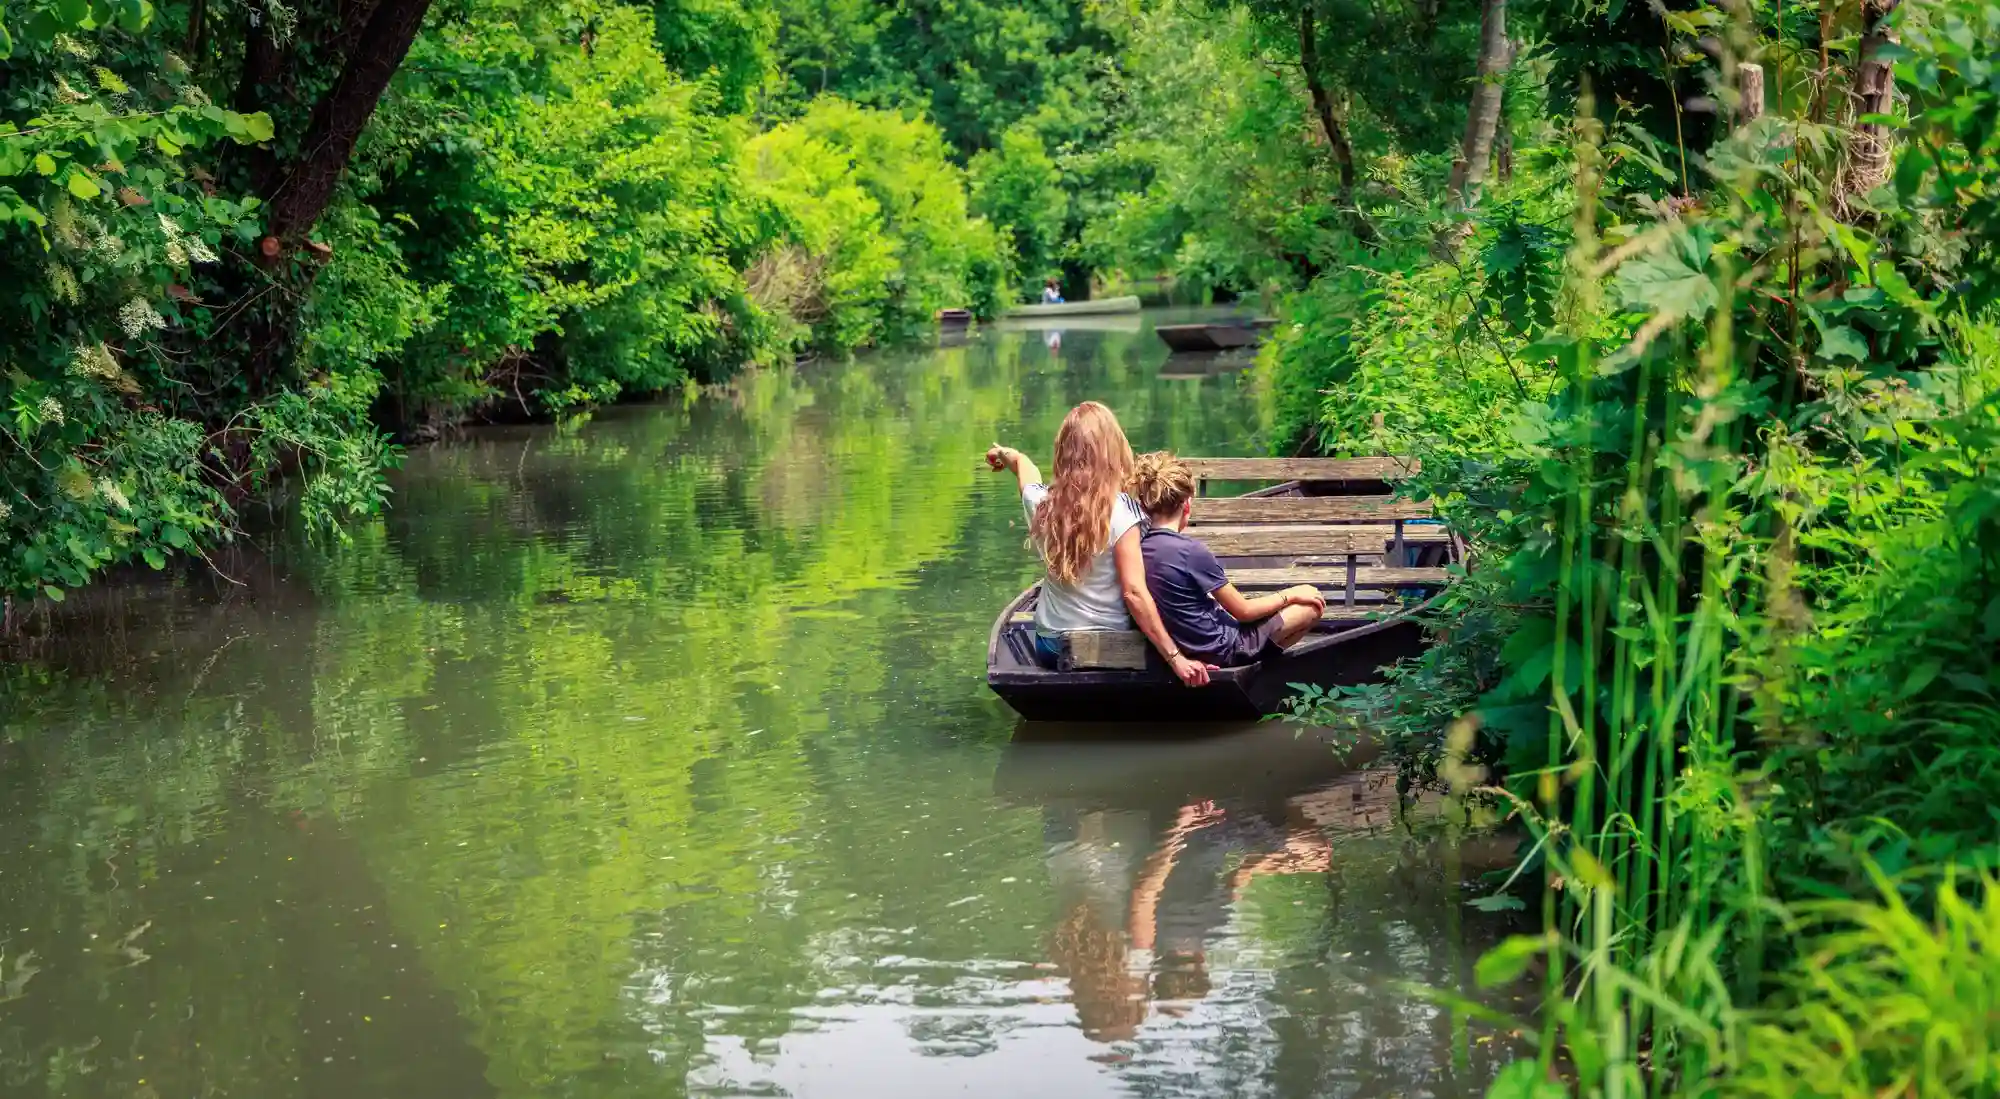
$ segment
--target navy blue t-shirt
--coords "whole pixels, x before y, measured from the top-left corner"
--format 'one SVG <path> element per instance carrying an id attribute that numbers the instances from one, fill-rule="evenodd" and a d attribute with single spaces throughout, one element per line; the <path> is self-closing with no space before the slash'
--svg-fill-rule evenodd
<path id="1" fill-rule="evenodd" d="M 1198 540 L 1165 528 L 1147 528 L 1141 542 L 1148 588 L 1172 639 L 1186 655 L 1218 663 L 1230 654 L 1238 637 L 1238 625 L 1211 595 L 1229 580 L 1215 555 Z"/>

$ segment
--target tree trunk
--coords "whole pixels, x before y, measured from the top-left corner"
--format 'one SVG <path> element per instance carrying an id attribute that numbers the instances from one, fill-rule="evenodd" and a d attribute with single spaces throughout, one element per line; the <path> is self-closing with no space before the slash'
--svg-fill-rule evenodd
<path id="1" fill-rule="evenodd" d="M 380 0 L 366 22 L 334 85 L 318 103 L 299 158 L 291 164 L 271 201 L 267 232 L 288 249 L 305 240 L 329 202 L 359 138 L 387 86 L 412 45 L 433 0 Z"/>
<path id="2" fill-rule="evenodd" d="M 1301 64 L 1311 101 L 1339 173 L 1338 201 L 1348 214 L 1354 234 L 1365 242 L 1374 242 L 1375 235 L 1356 205 L 1357 174 L 1353 150 L 1330 94 L 1320 75 L 1314 12 L 1311 0 L 1306 0 L 1300 10 L 1299 29 Z"/>
<path id="3" fill-rule="evenodd" d="M 1861 0 L 1863 31 L 1855 80 L 1856 122 L 1847 140 L 1845 170 L 1836 194 L 1836 208 L 1842 216 L 1852 215 L 1854 201 L 1884 183 L 1889 177 L 1892 148 L 1889 125 L 1867 120 L 1868 115 L 1888 115 L 1893 109 L 1895 87 L 1891 60 L 1882 56 L 1884 47 L 1897 41 L 1889 19 L 1902 0 Z"/>
<path id="4" fill-rule="evenodd" d="M 1513 50 L 1506 31 L 1506 0 L 1485 0 L 1483 8 L 1480 51 L 1477 63 L 1477 74 L 1459 161 L 1453 165 L 1449 190 L 1453 202 L 1469 205 L 1476 198 L 1488 172 L 1503 101 L 1504 87 L 1502 76 L 1511 64 Z"/>
<path id="5" fill-rule="evenodd" d="M 1737 71 L 1737 82 L 1738 98 L 1737 113 L 1739 124 L 1748 124 L 1763 116 L 1765 109 L 1765 74 L 1761 65 L 1746 62 L 1739 64 Z"/>
<path id="6" fill-rule="evenodd" d="M 270 19 L 262 6 L 254 3 L 246 6 L 246 26 L 243 62 L 231 104 L 232 110 L 247 114 L 271 109 L 286 70 L 286 52 L 277 40 Z M 268 198 L 270 189 L 275 185 L 277 162 L 275 154 L 268 145 L 242 145 L 229 154 L 246 174 L 248 189 L 262 197 Z"/>

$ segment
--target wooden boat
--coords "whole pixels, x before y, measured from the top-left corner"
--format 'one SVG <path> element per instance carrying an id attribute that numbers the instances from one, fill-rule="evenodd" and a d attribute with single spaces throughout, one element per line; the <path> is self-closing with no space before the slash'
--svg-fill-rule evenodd
<path id="1" fill-rule="evenodd" d="M 1141 311 L 1141 300 L 1136 296 L 1119 297 L 1081 301 L 1017 306 L 1007 311 L 1005 317 L 1012 319 L 1045 318 L 1113 314 L 1135 314 Z"/>
<path id="2" fill-rule="evenodd" d="M 956 328 L 964 328 L 970 325 L 974 318 L 973 313 L 969 310 L 961 308 L 946 308 L 938 311 L 935 318 L 940 326 L 945 329 Z"/>
<path id="3" fill-rule="evenodd" d="M 1257 318 L 1158 326 L 1154 330 L 1173 352 L 1213 352 L 1257 345 L 1277 322 L 1272 318 Z"/>
<path id="4" fill-rule="evenodd" d="M 1210 546 L 1238 588 L 1255 593 L 1311 582 L 1329 595 L 1321 624 L 1277 659 L 1213 672 L 1209 686 L 1190 689 L 1181 685 L 1138 632 L 1068 634 L 1060 668 L 1043 668 L 1034 657 L 1033 613 L 1040 585 L 1030 586 L 1001 612 L 989 635 L 987 678 L 989 687 L 1022 716 L 1036 721 L 1195 721 L 1252 718 L 1276 712 L 1295 684 L 1350 685 L 1379 679 L 1383 667 L 1420 652 L 1425 638 L 1417 614 L 1435 601 L 1465 557 L 1463 542 L 1436 520 L 1430 504 L 1394 499 L 1390 486 L 1416 468 L 1408 459 L 1378 457 L 1354 459 L 1189 458 L 1199 481 L 1190 532 Z M 1214 481 L 1278 481 L 1277 485 L 1240 496 L 1216 498 L 1201 494 Z"/>

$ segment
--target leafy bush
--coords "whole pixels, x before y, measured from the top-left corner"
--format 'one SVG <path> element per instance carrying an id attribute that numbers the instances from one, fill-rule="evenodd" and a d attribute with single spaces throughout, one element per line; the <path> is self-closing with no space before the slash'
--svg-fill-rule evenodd
<path id="1" fill-rule="evenodd" d="M 797 343 L 809 329 L 813 344 L 838 351 L 896 338 L 929 321 L 938 309 L 970 306 L 991 315 L 1006 268 L 998 236 L 985 221 L 969 216 L 963 173 L 946 159 L 942 138 L 930 123 L 822 97 L 799 118 L 750 139 L 743 151 L 745 177 L 780 222 L 753 273 L 764 305 L 785 308 Z"/>
<path id="2" fill-rule="evenodd" d="M 212 296 L 221 263 L 257 235 L 259 202 L 221 192 L 201 165 L 232 145 L 251 145 L 273 137 L 270 117 L 218 108 L 142 0 L 106 4 L 14 3 L 0 17 L 0 100 L 27 123 L 0 122 L 0 268 L 10 273 L 0 314 L 0 485 L 0 596 L 61 595 L 110 565 L 139 559 L 162 568 L 167 557 L 231 535 L 234 499 L 276 470 L 299 467 L 317 487 L 305 496 L 309 517 L 324 524 L 379 503 L 382 443 L 365 425 L 372 379 L 272 395 L 249 388 L 236 368 L 234 385 L 214 382 L 213 359 L 240 346 L 218 339 L 230 322 Z"/>
<path id="3" fill-rule="evenodd" d="M 1045 279 L 1058 276 L 1069 195 L 1062 188 L 1062 173 L 1033 126 L 1023 121 L 1002 133 L 999 148 L 975 154 L 969 165 L 972 209 L 995 225 L 1004 226 L 1021 282 L 1010 289 L 1019 300 L 1035 300 Z"/>
<path id="4" fill-rule="evenodd" d="M 646 15 L 626 5 L 585 3 L 558 14 L 530 4 L 490 3 L 471 10 L 449 33 L 420 38 L 413 63 L 422 71 L 383 112 L 376 169 L 361 185 L 381 222 L 416 227 L 395 240 L 362 243 L 365 264 L 409 270 L 403 312 L 435 315 L 434 323 L 413 326 L 388 377 L 412 420 L 454 417 L 470 404 L 542 390 L 640 394 L 674 387 L 690 376 L 713 380 L 759 354 L 765 327 L 745 294 L 742 277 L 756 234 L 756 222 L 737 192 L 731 124 L 704 109 L 703 90 L 666 70 Z M 549 44 L 550 32 L 579 18 L 595 27 L 589 51 Z M 435 305 L 419 304 L 425 286 L 439 288 Z M 379 295 L 380 279 L 353 286 Z"/>
<path id="5" fill-rule="evenodd" d="M 1928 897 L 1929 919 L 1910 907 L 1888 878 L 1877 876 L 1877 899 L 1826 901 L 1803 906 L 1797 914 L 1812 953 L 1786 973 L 1774 1004 L 1747 1017 L 1735 1062 L 1718 1090 L 1726 1096 L 1816 1099 L 1869 1099 L 1886 1094 L 1925 1099 L 1949 1099 L 2000 1092 L 2000 891 L 2000 881 L 1981 878 L 1975 896 L 1964 896 L 1949 876 Z"/>

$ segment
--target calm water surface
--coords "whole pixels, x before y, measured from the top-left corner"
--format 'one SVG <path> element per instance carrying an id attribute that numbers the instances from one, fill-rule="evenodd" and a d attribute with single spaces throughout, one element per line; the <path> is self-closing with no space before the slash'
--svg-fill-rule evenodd
<path id="1" fill-rule="evenodd" d="M 396 511 L 335 553 L 288 545 L 223 559 L 238 586 L 201 576 L 87 592 L 13 652 L 0 704 L 0 1095 L 27 1097 L 383 1097 L 1479 1095 L 1502 1055 L 1486 1034 L 1463 1034 L 1403 982 L 1462 987 L 1473 957 L 1506 930 L 1464 907 L 1456 886 L 1480 858 L 1397 825 L 1379 775 L 1346 770 L 1321 738 L 1263 724 L 1192 740 L 1138 727 L 1110 739 L 1021 724 L 983 688 L 983 649 L 993 613 L 1034 574 L 1008 482 L 982 471 L 979 453 L 998 438 L 1043 457 L 1064 410 L 1090 396 L 1113 403 L 1137 445 L 1216 455 L 1257 451 L 1258 405 L 1239 377 L 1174 362 L 1147 331 L 987 332 L 960 346 L 758 376 L 692 407 L 618 408 L 577 429 L 490 430 L 414 453 L 396 481 Z"/>

